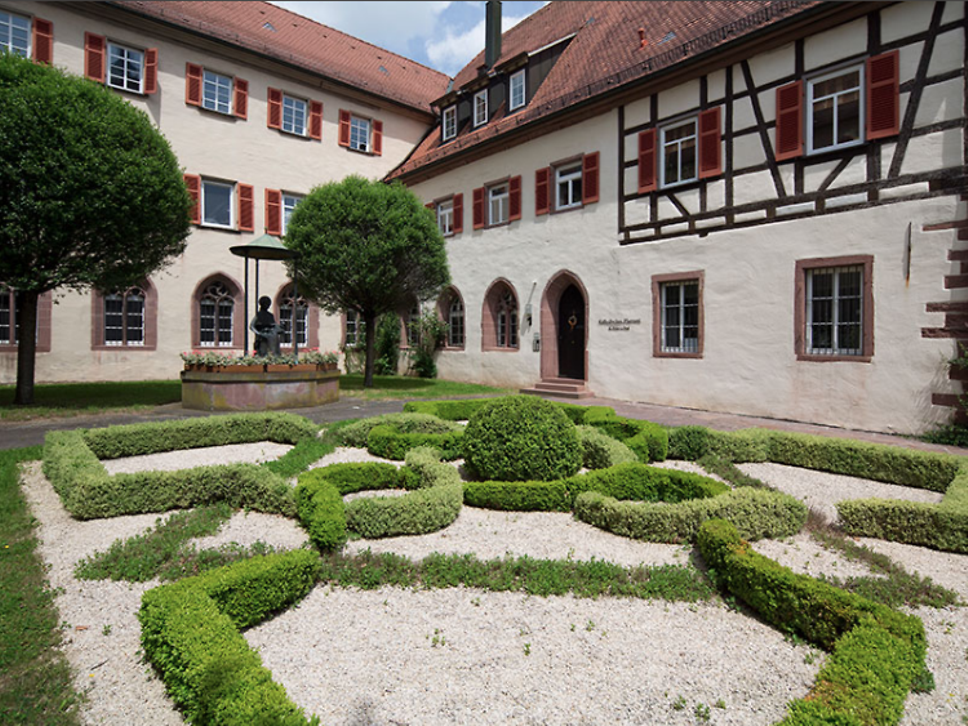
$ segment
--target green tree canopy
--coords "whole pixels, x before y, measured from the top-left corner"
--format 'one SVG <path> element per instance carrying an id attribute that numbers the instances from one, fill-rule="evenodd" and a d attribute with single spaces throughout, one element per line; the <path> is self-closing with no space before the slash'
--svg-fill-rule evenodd
<path id="1" fill-rule="evenodd" d="M 288 247 L 298 252 L 298 281 L 300 292 L 331 314 L 355 309 L 365 322 L 366 342 L 365 386 L 372 386 L 375 321 L 379 315 L 397 311 L 413 302 L 434 299 L 449 281 L 445 244 L 433 216 L 410 190 L 398 183 L 386 184 L 351 175 L 340 182 L 328 183 L 315 188 L 295 209 L 289 222 L 285 242 Z"/>
<path id="2" fill-rule="evenodd" d="M 93 287 L 109 291 L 131 285 L 162 267 L 183 251 L 190 227 L 190 201 L 175 154 L 148 116 L 105 87 L 50 66 L 40 65 L 7 53 L 0 53 L 0 284 L 16 291 L 19 323 L 17 403 L 31 403 L 33 395 L 36 314 L 39 295 L 58 288 L 78 290 Z"/>

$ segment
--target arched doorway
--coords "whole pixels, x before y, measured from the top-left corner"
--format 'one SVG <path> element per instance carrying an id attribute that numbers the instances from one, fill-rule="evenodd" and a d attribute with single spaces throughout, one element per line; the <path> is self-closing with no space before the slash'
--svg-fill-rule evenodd
<path id="1" fill-rule="evenodd" d="M 557 343 L 558 377 L 579 380 L 585 380 L 585 356 L 586 322 L 585 300 L 583 294 L 574 284 L 570 284 L 562 293 L 558 303 L 557 318 Z"/>

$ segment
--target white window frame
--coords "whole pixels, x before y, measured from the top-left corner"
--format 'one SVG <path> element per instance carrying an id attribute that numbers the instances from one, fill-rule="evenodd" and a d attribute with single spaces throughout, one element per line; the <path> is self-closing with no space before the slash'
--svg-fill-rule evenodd
<path id="1" fill-rule="evenodd" d="M 105 85 L 115 89 L 139 94 L 143 94 L 145 75 L 145 51 L 108 40 L 106 50 L 107 66 L 105 70 Z M 114 75 L 114 55 L 119 52 L 123 53 L 123 79 L 121 83 L 115 82 Z M 128 75 L 129 66 L 136 66 L 138 70 L 138 81 L 136 85 L 129 85 Z"/>
<path id="2" fill-rule="evenodd" d="M 228 115 L 232 114 L 233 82 L 233 78 L 207 69 L 203 69 L 202 96 L 202 107 L 208 110 Z M 223 102 L 218 93 L 222 88 L 226 88 L 226 97 Z M 209 91 L 210 87 L 213 94 L 210 98 Z"/>
<path id="3" fill-rule="evenodd" d="M 0 51 L 11 52 L 25 58 L 31 58 L 32 49 L 32 22 L 30 18 L 0 9 L 0 22 L 6 26 L 4 35 L 0 37 Z M 14 34 L 17 27 L 26 30 L 26 36 L 23 47 L 14 45 Z"/>
<path id="4" fill-rule="evenodd" d="M 199 313 L 199 347 L 209 348 L 226 347 L 233 347 L 235 330 L 235 309 L 236 301 L 227 285 L 221 282 L 215 282 L 210 285 L 197 301 Z M 203 340 L 203 325 L 202 304 L 207 298 L 214 301 L 214 311 L 213 318 L 214 326 L 211 330 L 213 339 L 210 343 Z M 223 302 L 229 302 L 230 309 L 227 328 L 219 326 L 219 321 L 226 319 L 222 312 Z M 222 340 L 220 333 L 227 333 L 227 340 Z"/>
<path id="5" fill-rule="evenodd" d="M 438 228 L 443 236 L 449 236 L 454 234 L 453 224 L 454 218 L 454 209 L 453 198 L 451 198 L 437 203 L 436 207 Z"/>
<path id="6" fill-rule="evenodd" d="M 293 338 L 291 329 L 293 320 L 291 305 L 295 307 L 296 313 L 295 319 L 296 327 L 296 334 L 299 346 L 304 348 L 308 347 L 310 311 L 309 303 L 301 294 L 298 298 L 293 299 L 291 287 L 279 302 L 279 324 L 281 328 L 279 335 L 280 347 L 293 348 Z"/>
<path id="7" fill-rule="evenodd" d="M 660 188 L 669 188 L 697 181 L 699 177 L 699 150 L 698 115 L 669 123 L 660 127 L 659 146 L 659 160 Z M 691 139 L 693 143 L 694 162 L 694 174 L 686 178 L 682 178 L 682 150 L 685 142 Z M 679 179 L 670 182 L 666 178 L 666 157 L 668 150 L 675 146 L 678 156 L 677 170 Z M 670 131 L 679 129 L 689 124 L 693 125 L 693 133 L 689 136 L 669 141 L 666 140 L 666 134 Z"/>
<path id="8" fill-rule="evenodd" d="M 660 298 L 661 302 L 660 319 L 661 332 L 660 349 L 663 353 L 678 353 L 695 354 L 699 352 L 700 327 L 701 327 L 699 312 L 701 304 L 700 297 L 701 291 L 698 279 L 683 279 L 685 280 L 664 282 L 660 284 Z M 686 287 L 691 285 L 696 287 L 696 303 L 687 305 L 685 297 Z M 691 327 L 686 325 L 686 307 L 695 307 L 696 325 Z M 667 310 L 678 309 L 678 322 L 674 326 L 667 323 Z M 673 329 L 678 333 L 679 345 L 669 345 L 668 340 L 668 331 Z M 695 327 L 695 337 L 687 338 L 685 329 Z"/>
<path id="9" fill-rule="evenodd" d="M 309 104 L 306 100 L 291 96 L 287 94 L 283 94 L 282 105 L 282 112 L 281 131 L 299 136 L 306 136 L 308 132 L 308 126 Z M 301 124 L 296 122 L 301 118 Z"/>
<path id="10" fill-rule="evenodd" d="M 353 115 L 350 122 L 350 148 L 354 150 L 365 152 L 369 152 L 371 147 L 372 127 L 371 120 Z M 358 138 L 361 134 L 365 135 L 365 143 L 360 146 Z"/>
<path id="11" fill-rule="evenodd" d="M 456 137 L 457 131 L 457 107 L 453 105 L 444 109 L 442 116 L 442 139 L 446 141 Z"/>
<path id="12" fill-rule="evenodd" d="M 865 292 L 864 265 L 845 265 L 839 266 L 810 268 L 806 270 L 805 288 L 806 340 L 805 351 L 808 355 L 823 356 L 864 356 L 864 332 Z M 814 342 L 814 276 L 818 274 L 833 274 L 832 291 L 830 298 L 831 312 L 831 320 L 820 323 L 831 327 L 831 345 L 827 347 L 815 347 Z M 860 280 L 856 297 L 858 301 L 856 320 L 844 322 L 840 319 L 841 303 L 845 298 L 840 291 L 840 277 L 841 273 L 858 273 Z M 859 348 L 847 348 L 840 345 L 840 328 L 843 324 L 857 327 Z"/>
<path id="13" fill-rule="evenodd" d="M 504 182 L 487 187 L 488 226 L 494 226 L 503 224 L 509 222 L 509 207 L 510 203 L 509 188 L 509 182 Z"/>
<path id="14" fill-rule="evenodd" d="M 554 207 L 556 211 L 577 208 L 582 206 L 582 160 L 573 163 L 565 164 L 555 168 Z M 563 186 L 566 191 L 567 201 L 563 205 L 561 201 L 561 194 Z M 575 180 L 578 182 L 576 194 Z"/>
<path id="15" fill-rule="evenodd" d="M 201 182 L 200 197 L 201 195 L 201 226 L 223 229 L 235 229 L 236 213 L 236 185 L 233 183 L 207 179 L 203 178 Z M 225 188 L 229 189 L 229 224 L 224 224 L 207 220 L 206 207 L 206 190 L 209 186 Z"/>
<path id="16" fill-rule="evenodd" d="M 356 348 L 360 346 L 363 341 L 359 341 L 360 326 L 362 322 L 362 317 L 356 310 L 347 310 L 345 313 L 344 348 Z"/>
<path id="17" fill-rule="evenodd" d="M 527 99 L 525 70 L 523 69 L 511 75 L 509 79 L 509 91 L 508 95 L 509 101 L 509 110 L 513 111 L 524 106 Z M 515 98 L 519 91 L 520 98 Z"/>
<path id="18" fill-rule="evenodd" d="M 296 206 L 303 200 L 304 196 L 282 192 L 282 231 L 283 237 L 287 232 L 290 218 Z"/>
<path id="19" fill-rule="evenodd" d="M 478 127 L 487 123 L 488 119 L 488 89 L 486 88 L 475 93 L 473 98 L 474 120 L 474 127 Z"/>
<path id="20" fill-rule="evenodd" d="M 818 77 L 807 79 L 806 84 L 806 132 L 807 154 L 821 153 L 853 147 L 865 142 L 866 105 L 865 100 L 865 63 L 841 68 Z M 838 110 L 836 100 L 839 96 L 854 92 L 854 90 L 846 90 L 834 94 L 833 119 L 834 124 L 832 145 L 816 148 L 814 144 L 814 103 L 818 100 L 814 96 L 814 89 L 816 84 L 854 72 L 858 72 L 858 85 L 855 90 L 858 95 L 858 138 L 852 141 L 840 143 L 836 142 L 839 121 Z"/>

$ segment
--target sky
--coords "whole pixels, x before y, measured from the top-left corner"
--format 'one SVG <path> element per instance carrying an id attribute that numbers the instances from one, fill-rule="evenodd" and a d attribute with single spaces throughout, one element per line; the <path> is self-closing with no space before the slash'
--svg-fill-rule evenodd
<path id="1" fill-rule="evenodd" d="M 359 1 L 275 0 L 274 4 L 419 62 L 453 76 L 484 47 L 485 31 L 485 2 L 467 1 L 456 2 L 434 1 L 413 2 Z M 532 1 L 504 1 L 502 5 L 502 31 L 506 31 L 547 3 Z"/>

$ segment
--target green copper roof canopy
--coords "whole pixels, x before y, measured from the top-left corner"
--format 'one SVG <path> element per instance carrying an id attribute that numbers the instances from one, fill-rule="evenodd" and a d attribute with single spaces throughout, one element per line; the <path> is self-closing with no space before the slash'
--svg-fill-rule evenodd
<path id="1" fill-rule="evenodd" d="M 232 254 L 243 257 L 247 259 L 278 260 L 295 259 L 299 254 L 284 246 L 280 238 L 268 234 L 264 234 L 245 245 L 237 245 L 230 248 Z"/>

